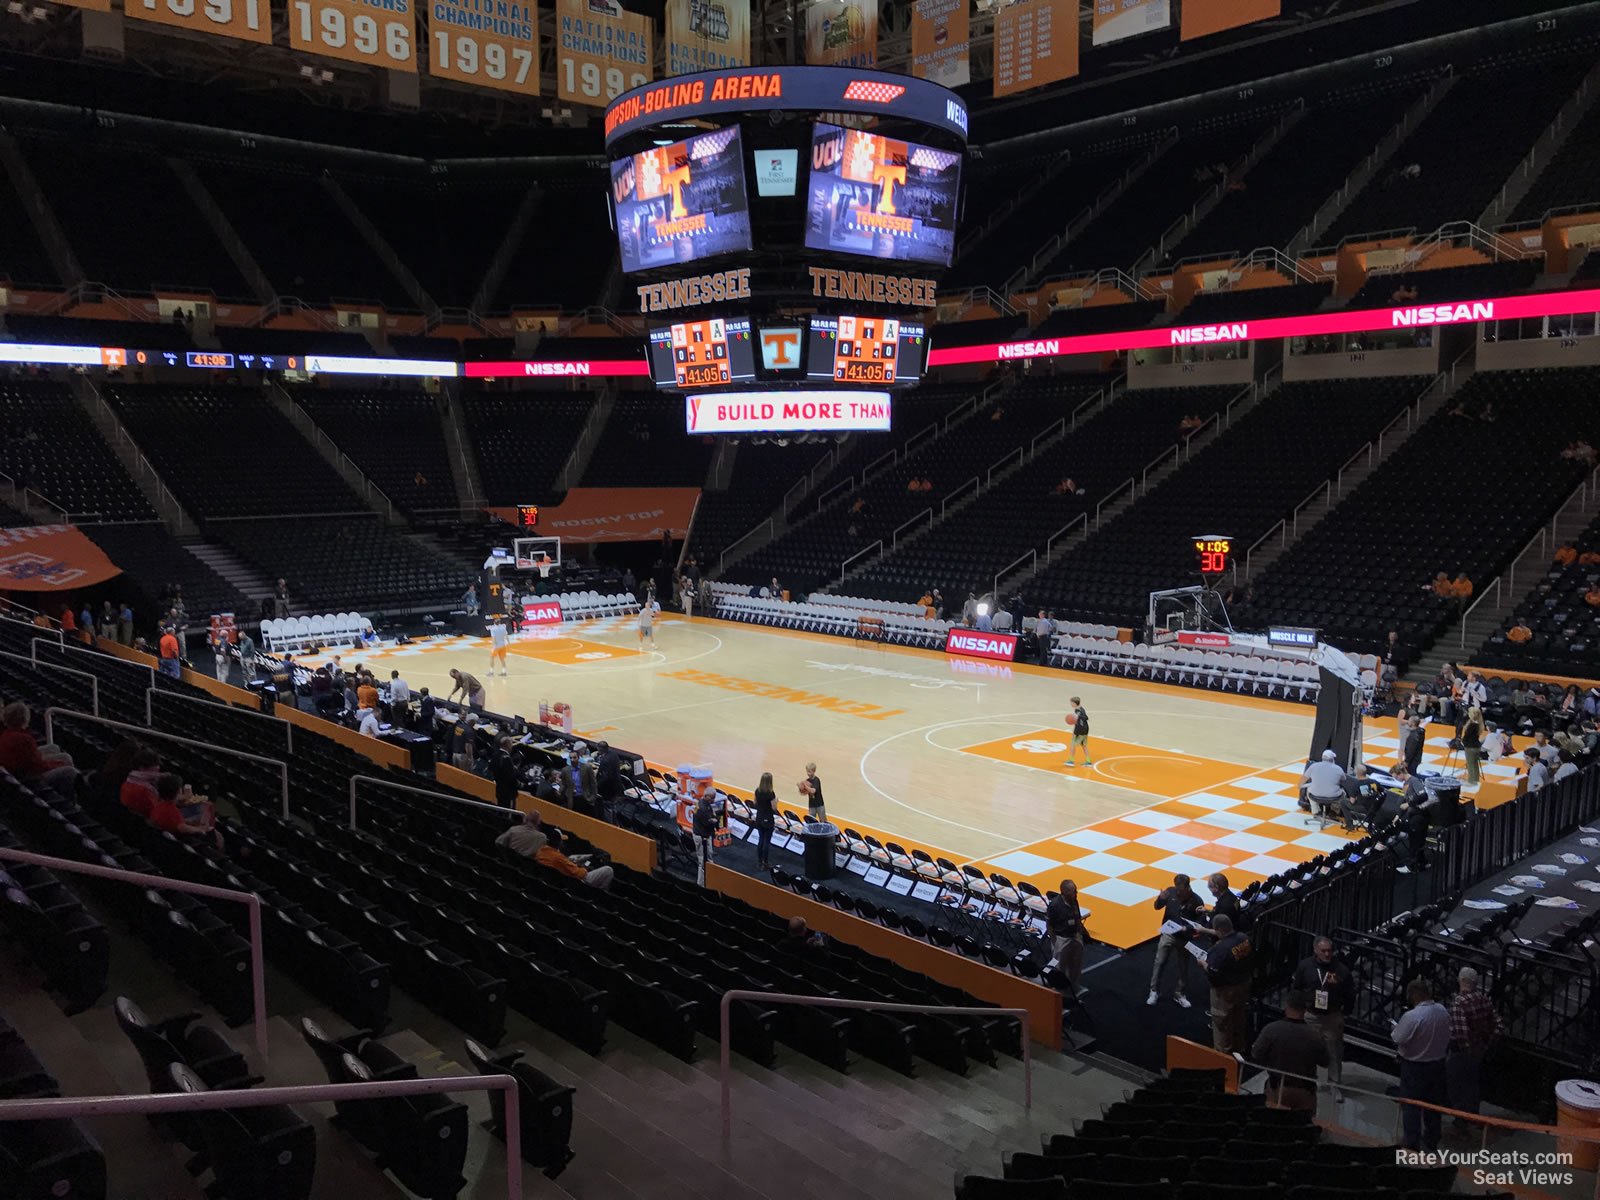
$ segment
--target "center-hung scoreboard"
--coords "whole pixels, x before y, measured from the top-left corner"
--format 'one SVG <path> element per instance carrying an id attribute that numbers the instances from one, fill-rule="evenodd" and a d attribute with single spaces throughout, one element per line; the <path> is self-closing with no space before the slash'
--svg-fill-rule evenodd
<path id="1" fill-rule="evenodd" d="M 894 392 L 920 382 L 927 366 L 938 278 L 951 262 L 960 213 L 968 111 L 958 95 L 929 80 L 865 69 L 799 66 L 715 71 L 644 85 L 617 96 L 604 113 L 611 211 L 621 266 L 648 321 L 648 372 L 657 386 L 682 398 L 688 433 L 838 433 L 891 428 Z"/>

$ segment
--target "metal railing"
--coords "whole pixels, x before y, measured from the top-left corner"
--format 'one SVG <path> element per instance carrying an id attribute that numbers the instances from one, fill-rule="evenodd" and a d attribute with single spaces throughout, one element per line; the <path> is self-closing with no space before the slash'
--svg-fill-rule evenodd
<path id="1" fill-rule="evenodd" d="M 131 723 L 119 721 L 58 707 L 49 707 L 44 713 L 47 742 L 54 742 L 53 728 L 56 717 L 85 721 L 137 734 L 146 737 L 155 737 L 221 754 L 278 767 L 281 777 L 281 816 L 288 820 L 290 813 L 289 788 L 289 774 L 287 764 L 281 760 L 269 758 Z"/>
<path id="2" fill-rule="evenodd" d="M 182 1114 L 291 1104 L 365 1100 L 466 1091 L 502 1091 L 505 1095 L 503 1138 L 506 1152 L 506 1194 L 509 1200 L 522 1200 L 521 1123 L 519 1085 L 513 1076 L 501 1074 L 384 1080 L 367 1082 L 219 1090 L 196 1093 L 174 1093 L 11 1100 L 0 1106 L 0 1121 L 49 1120 L 126 1115 Z"/>
<path id="3" fill-rule="evenodd" d="M 364 783 L 381 788 L 425 796 L 431 799 L 486 808 L 507 816 L 516 811 L 488 802 L 395 782 L 384 778 L 367 775 L 351 776 L 349 783 L 349 827 L 352 831 L 358 828 L 357 815 L 357 784 Z"/>
<path id="4" fill-rule="evenodd" d="M 970 489 L 975 492 L 980 488 L 980 477 L 974 475 L 973 477 L 954 488 L 940 502 L 940 516 L 942 520 L 945 515 L 948 507 L 951 502 L 962 496 Z"/>
<path id="5" fill-rule="evenodd" d="M 1137 477 L 1131 476 L 1107 494 L 1096 506 L 1094 513 L 1094 526 L 1098 531 L 1102 518 L 1102 510 L 1120 496 L 1125 490 L 1132 494 L 1135 490 L 1137 482 Z"/>
<path id="6" fill-rule="evenodd" d="M 993 487 L 995 471 L 1004 468 L 1014 457 L 1019 465 L 1024 461 L 1025 453 L 1023 447 L 1019 445 L 989 466 L 984 478 L 984 488 Z"/>
<path id="7" fill-rule="evenodd" d="M 0 596 L 0 615 L 7 619 L 36 628 L 46 628 L 57 634 L 58 642 L 62 639 L 59 620 L 7 597 Z M 41 626 L 36 623 L 40 617 L 48 624 Z M 13 613 L 24 615 L 13 616 Z"/>
<path id="8" fill-rule="evenodd" d="M 720 552 L 718 563 L 718 570 L 719 576 L 725 567 L 728 556 L 735 548 L 764 530 L 767 532 L 769 540 L 775 535 L 775 521 L 774 517 L 769 517 L 730 544 Z"/>
<path id="9" fill-rule="evenodd" d="M 36 637 L 30 639 L 30 657 L 33 664 L 38 665 L 37 648 L 38 644 L 54 645 L 63 651 L 95 655 L 97 662 L 114 664 L 149 673 L 150 686 L 154 686 L 157 672 L 154 666 L 139 663 L 111 655 L 106 655 L 79 645 L 74 645 L 66 640 L 63 633 L 58 633 L 58 641 Z"/>
<path id="10" fill-rule="evenodd" d="M 173 891 L 245 904 L 248 915 L 248 927 L 251 950 L 253 1029 L 257 1052 L 264 1064 L 269 1058 L 261 909 L 260 898 L 255 894 L 233 889 L 220 888 L 165 876 L 141 873 L 0 847 L 0 861 L 13 861 L 59 871 L 130 883 L 146 889 Z M 0 1105 L 0 1110 L 9 1111 L 11 1104 Z"/>
<path id="11" fill-rule="evenodd" d="M 1045 561 L 1047 566 L 1052 559 L 1055 542 L 1068 533 L 1081 523 L 1084 525 L 1084 534 L 1088 534 L 1088 512 L 1083 512 L 1053 534 L 1047 540 L 1045 548 Z"/>
<path id="12" fill-rule="evenodd" d="M 158 694 L 169 699 L 216 708 L 221 708 L 229 712 L 277 724 L 286 734 L 286 752 L 293 754 L 293 725 L 282 718 L 246 708 L 232 705 L 223 700 L 189 695 L 150 687 L 145 694 L 146 725 L 153 726 L 153 698 Z"/>
<path id="13" fill-rule="evenodd" d="M 1018 1019 L 1021 1026 L 1021 1056 L 1023 1068 L 1023 1108 L 1032 1111 L 1032 1066 L 1028 1023 L 1031 1015 L 1027 1009 L 1015 1008 L 908 1004 L 744 990 L 730 990 L 723 994 L 720 1004 L 720 1048 L 721 1124 L 724 1143 L 730 1141 L 732 1133 L 731 1086 L 731 1005 L 735 1000 L 757 1002 L 764 1005 L 793 1004 L 817 1007 L 889 1012 L 922 1013 L 950 1016 L 1011 1017 Z"/>
<path id="14" fill-rule="evenodd" d="M 1180 443 L 1174 443 L 1151 460 L 1142 468 L 1139 478 L 1139 487 L 1147 492 L 1149 488 L 1149 477 L 1152 470 L 1158 468 L 1170 457 L 1176 462 L 1181 461 L 1182 447 Z"/>
<path id="15" fill-rule="evenodd" d="M 79 670 L 52 663 L 40 663 L 20 654 L 9 652 L 0 652 L 1 657 L 27 662 L 35 669 L 44 670 L 52 670 L 89 679 L 91 686 L 91 700 L 93 715 L 100 716 L 100 710 L 98 688 L 98 677 L 89 672 Z"/>
<path id="16" fill-rule="evenodd" d="M 1246 549 L 1244 556 L 1244 575 L 1246 580 L 1251 579 L 1251 555 L 1265 543 L 1275 535 L 1279 535 L 1279 549 L 1283 548 L 1287 543 L 1287 519 L 1281 519 Z"/>
<path id="17" fill-rule="evenodd" d="M 880 539 L 843 561 L 841 565 L 839 581 L 843 582 L 849 572 L 850 565 L 865 556 L 871 554 L 875 551 L 881 554 L 883 550 L 883 541 Z"/>
<path id="18" fill-rule="evenodd" d="M 931 528 L 934 523 L 933 508 L 930 506 L 909 519 L 892 531 L 890 541 L 891 547 L 898 545 L 898 539 L 901 533 L 915 526 L 923 524 L 925 518 L 927 526 Z"/>
<path id="19" fill-rule="evenodd" d="M 998 595 L 1002 579 L 1009 575 L 1013 570 L 1025 562 L 1030 562 L 1032 569 L 1037 570 L 1037 550 L 1030 549 L 996 573 L 993 583 L 995 595 Z"/>

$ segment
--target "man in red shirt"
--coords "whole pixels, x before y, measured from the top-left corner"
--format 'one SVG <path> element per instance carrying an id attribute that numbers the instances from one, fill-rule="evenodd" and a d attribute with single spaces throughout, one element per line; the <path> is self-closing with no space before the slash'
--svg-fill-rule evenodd
<path id="1" fill-rule="evenodd" d="M 42 748 L 29 730 L 31 711 L 28 705 L 19 700 L 6 705 L 0 716 L 0 725 L 4 725 L 0 737 L 0 766 L 24 783 L 38 784 L 67 796 L 73 793 L 77 774 L 72 758 L 51 744 Z"/>
<path id="2" fill-rule="evenodd" d="M 159 756 L 154 750 L 144 746 L 135 753 L 130 772 L 120 787 L 119 798 L 121 805 L 141 818 L 148 820 L 157 797 L 155 786 L 160 773 Z"/>
<path id="3" fill-rule="evenodd" d="M 163 629 L 159 642 L 159 668 L 162 673 L 176 679 L 181 679 L 180 646 L 172 627 L 168 626 Z"/>
<path id="4" fill-rule="evenodd" d="M 186 809 L 198 816 L 196 809 L 209 806 L 204 797 L 195 796 L 191 787 L 183 783 L 176 774 L 164 773 L 157 777 L 155 784 L 155 799 L 147 818 L 154 828 L 183 837 L 215 839 L 218 850 L 222 848 L 221 839 L 211 825 L 186 815 Z"/>

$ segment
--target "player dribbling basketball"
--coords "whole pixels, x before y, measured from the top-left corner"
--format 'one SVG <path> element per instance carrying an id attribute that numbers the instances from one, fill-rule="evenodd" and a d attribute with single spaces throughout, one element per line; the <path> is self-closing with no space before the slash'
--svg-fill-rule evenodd
<path id="1" fill-rule="evenodd" d="M 1078 750 L 1082 749 L 1084 757 L 1084 766 L 1093 766 L 1088 745 L 1089 729 L 1089 719 L 1079 697 L 1074 696 L 1069 699 L 1074 710 L 1066 716 L 1065 722 L 1072 731 L 1070 758 L 1064 763 L 1065 767 L 1074 768 L 1078 765 L 1077 760 Z"/>

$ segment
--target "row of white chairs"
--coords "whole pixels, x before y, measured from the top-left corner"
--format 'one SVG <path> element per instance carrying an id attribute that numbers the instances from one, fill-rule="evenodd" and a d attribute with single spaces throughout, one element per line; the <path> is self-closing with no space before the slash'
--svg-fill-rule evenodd
<path id="1" fill-rule="evenodd" d="M 633 593 L 602 594 L 592 590 L 579 592 L 564 592 L 551 595 L 537 596 L 530 594 L 523 597 L 524 604 L 554 601 L 560 603 L 564 620 L 574 620 L 608 616 L 617 616 L 637 612 L 639 605 Z"/>
<path id="2" fill-rule="evenodd" d="M 858 631 L 860 618 L 864 616 L 881 617 L 885 638 L 897 644 L 942 645 L 951 623 L 872 612 L 831 604 L 801 603 L 734 595 L 718 599 L 717 615 L 723 618 L 842 636 L 852 636 Z"/>
<path id="3" fill-rule="evenodd" d="M 1171 645 L 1152 645 L 1070 634 L 1058 636 L 1051 657 L 1071 668 L 1146 679 L 1303 700 L 1315 697 L 1320 691 L 1320 672 L 1315 664 L 1302 660 Z"/>
<path id="4" fill-rule="evenodd" d="M 371 626 L 370 620 L 355 612 L 274 619 L 264 619 L 261 623 L 261 631 L 266 648 L 273 651 L 287 651 L 324 646 L 349 645 L 354 646 L 361 642 L 363 632 Z"/>

